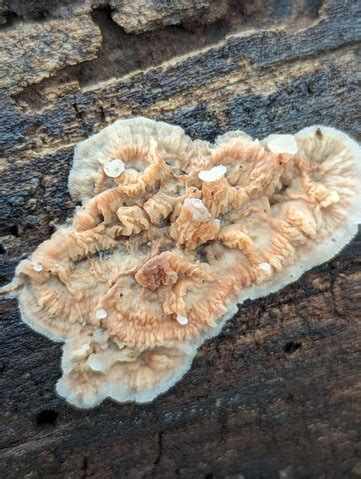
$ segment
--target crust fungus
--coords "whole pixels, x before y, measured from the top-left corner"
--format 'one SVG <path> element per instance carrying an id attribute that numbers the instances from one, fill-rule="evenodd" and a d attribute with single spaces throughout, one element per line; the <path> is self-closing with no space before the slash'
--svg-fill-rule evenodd
<path id="1" fill-rule="evenodd" d="M 62 366 L 63 374 L 57 385 L 57 392 L 79 408 L 93 407 L 107 397 L 120 401 L 149 401 L 169 388 L 182 377 L 190 366 L 197 349 L 205 339 L 219 332 L 225 320 L 235 315 L 237 303 L 268 294 L 295 280 L 306 270 L 334 256 L 355 235 L 360 209 L 360 149 L 357 143 L 340 131 L 322 125 L 306 128 L 294 135 L 273 135 L 259 142 L 240 132 L 231 132 L 219 138 L 213 146 L 206 142 L 191 140 L 179 127 L 143 118 L 118 121 L 78 145 L 69 179 L 69 190 L 74 199 L 83 203 L 76 211 L 72 222 L 61 228 L 35 250 L 31 257 L 18 265 L 13 283 L 2 289 L 2 294 L 17 295 L 23 320 L 34 329 L 55 340 L 64 342 Z"/>

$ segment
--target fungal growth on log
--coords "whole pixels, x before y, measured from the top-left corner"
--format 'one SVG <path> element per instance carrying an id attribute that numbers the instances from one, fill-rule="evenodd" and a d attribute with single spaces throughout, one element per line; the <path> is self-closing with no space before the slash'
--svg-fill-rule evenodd
<path id="1" fill-rule="evenodd" d="M 81 408 L 93 407 L 108 397 L 120 402 L 128 401 L 147 402 L 173 386 L 188 370 L 198 347 L 208 338 L 218 333 L 226 320 L 235 314 L 237 303 L 266 295 L 299 278 L 304 271 L 333 257 L 356 233 L 360 209 L 360 146 L 344 133 L 328 127 L 316 126 L 304 129 L 294 135 L 272 135 L 259 142 L 241 132 L 232 132 L 219 137 L 214 144 L 189 138 L 180 127 L 143 118 L 117 121 L 77 146 L 69 179 L 69 189 L 73 199 L 81 202 L 70 223 L 60 228 L 27 259 L 18 264 L 13 282 L 2 289 L 2 295 L 17 295 L 23 320 L 37 331 L 56 341 L 64 342 L 62 365 L 63 375 L 57 384 L 57 392 L 70 403 Z"/>

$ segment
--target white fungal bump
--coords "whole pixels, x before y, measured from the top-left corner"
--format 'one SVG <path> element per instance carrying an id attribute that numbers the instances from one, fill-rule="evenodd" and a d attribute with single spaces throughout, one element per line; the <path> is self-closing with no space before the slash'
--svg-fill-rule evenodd
<path id="1" fill-rule="evenodd" d="M 322 201 L 321 202 L 321 206 L 324 208 L 326 208 L 339 202 L 340 198 L 339 194 L 335 191 L 333 191 Z"/>
<path id="2" fill-rule="evenodd" d="M 115 178 L 119 176 L 124 172 L 125 166 L 124 162 L 122 160 L 116 159 L 106 164 L 105 164 L 103 168 L 106 175 L 109 177 Z"/>
<path id="3" fill-rule="evenodd" d="M 219 165 L 212 168 L 208 170 L 203 170 L 198 173 L 198 178 L 205 182 L 213 182 L 218 180 L 224 176 L 227 171 L 227 167 L 223 165 Z"/>
<path id="4" fill-rule="evenodd" d="M 270 274 L 272 272 L 272 268 L 270 264 L 271 263 L 263 262 L 258 265 L 258 268 Z"/>
<path id="5" fill-rule="evenodd" d="M 37 272 L 41 272 L 43 269 L 43 267 L 41 263 L 39 262 L 35 262 L 32 267 L 33 267 L 33 270 Z"/>
<path id="6" fill-rule="evenodd" d="M 270 151 L 277 154 L 288 154 L 293 155 L 298 152 L 298 148 L 297 143 L 294 136 L 289 134 L 283 134 L 281 135 L 275 135 L 267 142 L 267 146 Z"/>
<path id="7" fill-rule="evenodd" d="M 103 309 L 98 309 L 96 312 L 96 318 L 99 319 L 105 319 L 107 316 L 107 312 Z"/>
<path id="8" fill-rule="evenodd" d="M 93 371 L 104 372 L 103 370 L 105 369 L 103 363 L 102 359 L 104 359 L 102 355 L 100 354 L 90 354 L 87 360 L 87 363 L 88 365 Z"/>
<path id="9" fill-rule="evenodd" d="M 177 316 L 176 318 L 177 322 L 181 325 L 185 325 L 188 324 L 188 318 L 183 316 Z"/>
<path id="10" fill-rule="evenodd" d="M 91 350 L 89 344 L 84 344 L 78 348 L 73 350 L 73 357 L 82 357 L 88 354 Z"/>
<path id="11" fill-rule="evenodd" d="M 186 198 L 185 202 L 184 200 L 184 205 L 192 214 L 193 219 L 197 221 L 205 221 L 210 220 L 211 216 L 208 210 L 204 204 L 202 200 L 194 198 Z"/>

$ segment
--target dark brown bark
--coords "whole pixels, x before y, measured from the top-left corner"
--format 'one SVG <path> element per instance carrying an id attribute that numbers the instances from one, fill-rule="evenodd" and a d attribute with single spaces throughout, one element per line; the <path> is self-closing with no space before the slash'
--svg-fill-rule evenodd
<path id="1" fill-rule="evenodd" d="M 256 2 L 250 12 L 248 2 L 222 2 L 222 10 L 204 9 L 204 25 L 189 1 L 186 15 L 178 13 L 174 22 L 183 26 L 159 28 L 159 24 L 169 25 L 168 9 L 160 21 L 147 24 L 146 33 L 125 33 L 113 11 L 99 6 L 100 2 L 83 2 L 77 10 L 67 2 L 53 2 L 67 8 L 67 18 L 50 9 L 44 18 L 38 18 L 26 3 L 0 6 L 5 23 L 0 34 L 6 75 L 1 81 L 0 145 L 3 151 L 0 191 L 1 280 L 3 284 L 12 279 L 16 264 L 52 233 L 52 222 L 63 223 L 75 207 L 68 195 L 66 182 L 75 144 L 120 116 L 143 115 L 180 124 L 191 136 L 211 140 L 220 133 L 237 128 L 259 137 L 272 132 L 292 132 L 314 123 L 329 124 L 360 138 L 360 106 L 355 77 L 359 68 L 360 10 L 359 2 L 297 0 L 286 2 Z M 244 303 L 220 335 L 202 346 L 189 373 L 172 390 L 148 405 L 120 405 L 107 401 L 92 411 L 76 411 L 55 395 L 54 387 L 60 372 L 61 345 L 50 342 L 21 324 L 15 300 L 1 302 L 0 376 L 2 400 L 2 418 L 0 476 L 10 478 L 227 478 L 338 478 L 361 477 L 360 379 L 360 328 L 361 309 L 360 236 L 333 260 L 305 274 L 298 282 L 269 297 Z M 185 56 L 166 63 L 180 53 Z"/>

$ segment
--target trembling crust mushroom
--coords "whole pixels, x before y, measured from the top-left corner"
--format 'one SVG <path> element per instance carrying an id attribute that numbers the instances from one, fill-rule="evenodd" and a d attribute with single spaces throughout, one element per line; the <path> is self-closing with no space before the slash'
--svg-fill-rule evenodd
<path id="1" fill-rule="evenodd" d="M 17 296 L 23 320 L 34 329 L 54 340 L 64 342 L 62 366 L 63 374 L 57 385 L 57 392 L 78 408 L 94 407 L 107 397 L 120 401 L 148 402 L 175 384 L 189 368 L 197 349 L 205 339 L 217 334 L 226 320 L 234 315 L 240 302 L 268 294 L 297 279 L 304 271 L 334 256 L 356 233 L 360 212 L 361 157 L 359 145 L 343 132 L 324 126 L 313 126 L 294 134 L 272 135 L 259 142 L 241 132 L 230 132 L 219 138 L 213 146 L 204 141 L 192 141 L 179 127 L 143 118 L 133 118 L 116 122 L 77 146 L 69 179 L 69 189 L 73 198 L 83 204 L 76 210 L 72 223 L 58 229 L 50 239 L 41 244 L 29 258 L 18 265 L 13 282 L 1 289 L 1 294 Z"/>

